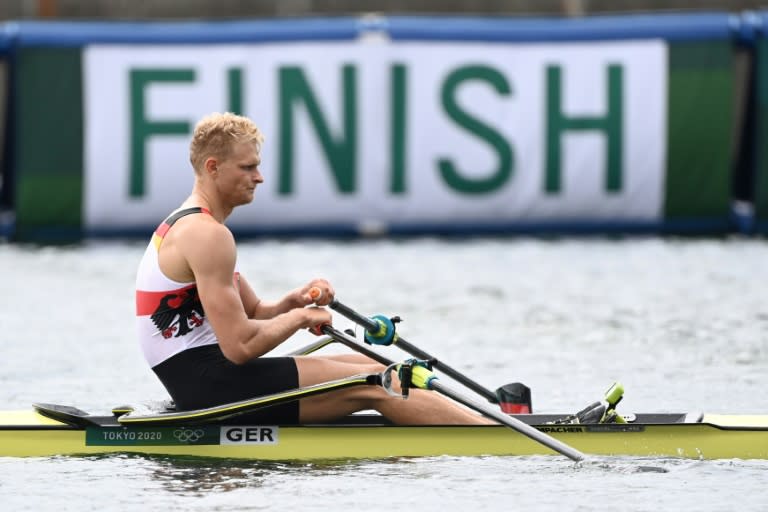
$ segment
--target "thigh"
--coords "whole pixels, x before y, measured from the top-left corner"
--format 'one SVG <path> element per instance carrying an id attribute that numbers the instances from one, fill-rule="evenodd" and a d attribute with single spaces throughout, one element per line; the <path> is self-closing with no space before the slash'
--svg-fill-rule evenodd
<path id="1" fill-rule="evenodd" d="M 359 364 L 379 364 L 371 358 L 359 353 L 346 353 L 344 354 L 318 355 L 312 356 L 313 357 L 321 358 L 341 362 Z"/>
<path id="2" fill-rule="evenodd" d="M 234 402 L 294 389 L 298 387 L 298 372 L 294 361 L 291 357 L 256 358 L 242 365 L 225 363 L 207 379 L 212 393 L 209 397 L 220 403 Z M 230 424 L 296 424 L 299 420 L 299 404 L 295 401 L 272 406 L 228 420 Z"/>
<path id="3" fill-rule="evenodd" d="M 299 387 L 303 387 L 322 383 L 364 373 L 372 373 L 381 372 L 384 367 L 369 358 L 355 354 L 346 354 L 338 356 L 298 356 L 294 357 L 298 374 Z"/>
<path id="4" fill-rule="evenodd" d="M 301 399 L 299 405 L 300 423 L 310 423 L 334 420 L 360 410 L 371 409 L 376 400 L 386 397 L 385 391 L 379 385 L 359 385 Z M 325 356 L 300 356 L 295 358 L 299 376 L 300 387 L 304 387 L 361 374 L 379 373 L 383 370 L 383 366 L 367 358 L 351 358 L 343 357 L 339 359 Z"/>
<path id="5" fill-rule="evenodd" d="M 199 409 L 254 398 L 292 389 L 298 387 L 298 372 L 294 359 L 289 357 L 259 358 L 242 365 L 236 365 L 225 358 L 216 345 L 188 349 L 153 368 L 180 410 Z M 296 423 L 298 419 L 298 403 L 292 402 L 286 404 L 273 406 L 238 419 L 246 421 L 266 421 L 274 423 Z"/>

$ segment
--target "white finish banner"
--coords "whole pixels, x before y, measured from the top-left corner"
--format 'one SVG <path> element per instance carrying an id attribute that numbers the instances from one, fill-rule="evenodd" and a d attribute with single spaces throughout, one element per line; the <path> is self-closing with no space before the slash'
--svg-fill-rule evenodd
<path id="1" fill-rule="evenodd" d="M 385 42 L 296 43 L 204 46 L 96 45 L 84 49 L 85 161 L 84 227 L 121 229 L 157 224 L 189 194 L 194 176 L 188 160 L 188 143 L 196 120 L 212 111 L 237 110 L 252 118 L 266 134 L 261 169 L 265 179 L 252 204 L 236 209 L 228 225 L 247 229 L 365 224 L 420 224 L 548 222 L 643 222 L 659 220 L 663 206 L 666 153 L 667 47 L 663 41 L 645 41 L 529 44 L 436 42 L 404 43 Z"/>

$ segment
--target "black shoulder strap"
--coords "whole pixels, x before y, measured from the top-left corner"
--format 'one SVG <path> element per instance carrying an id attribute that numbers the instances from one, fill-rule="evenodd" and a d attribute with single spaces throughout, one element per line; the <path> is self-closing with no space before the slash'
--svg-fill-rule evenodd
<path id="1" fill-rule="evenodd" d="M 167 218 L 164 222 L 168 227 L 172 226 L 173 224 L 181 218 L 187 215 L 199 213 L 210 213 L 207 209 L 200 207 L 193 207 L 181 210 L 174 213 Z"/>

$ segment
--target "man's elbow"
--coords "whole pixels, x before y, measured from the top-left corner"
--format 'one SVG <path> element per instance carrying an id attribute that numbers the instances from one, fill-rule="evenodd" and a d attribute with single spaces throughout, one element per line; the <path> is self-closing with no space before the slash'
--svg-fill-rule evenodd
<path id="1" fill-rule="evenodd" d="M 242 365 L 246 363 L 252 359 L 241 347 L 237 347 L 231 348 L 221 344 L 221 349 L 224 356 L 231 362 L 236 365 Z"/>

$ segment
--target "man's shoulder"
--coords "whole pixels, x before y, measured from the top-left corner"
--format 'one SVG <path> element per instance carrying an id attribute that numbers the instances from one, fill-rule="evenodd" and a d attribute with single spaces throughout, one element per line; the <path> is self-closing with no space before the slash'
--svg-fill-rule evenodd
<path id="1" fill-rule="evenodd" d="M 231 230 L 224 224 L 217 221 L 213 216 L 206 214 L 202 214 L 200 215 L 190 215 L 180 220 L 180 224 L 183 220 L 184 222 L 185 231 L 189 231 L 191 234 L 204 233 L 208 235 L 228 236 L 233 237 Z"/>
<path id="2" fill-rule="evenodd" d="M 213 244 L 219 244 L 223 243 L 234 244 L 234 236 L 227 226 L 219 222 L 209 214 L 202 214 L 200 215 L 188 215 L 179 219 L 174 227 L 169 233 L 177 242 L 186 245 L 188 241 L 198 245 L 209 246 Z"/>

